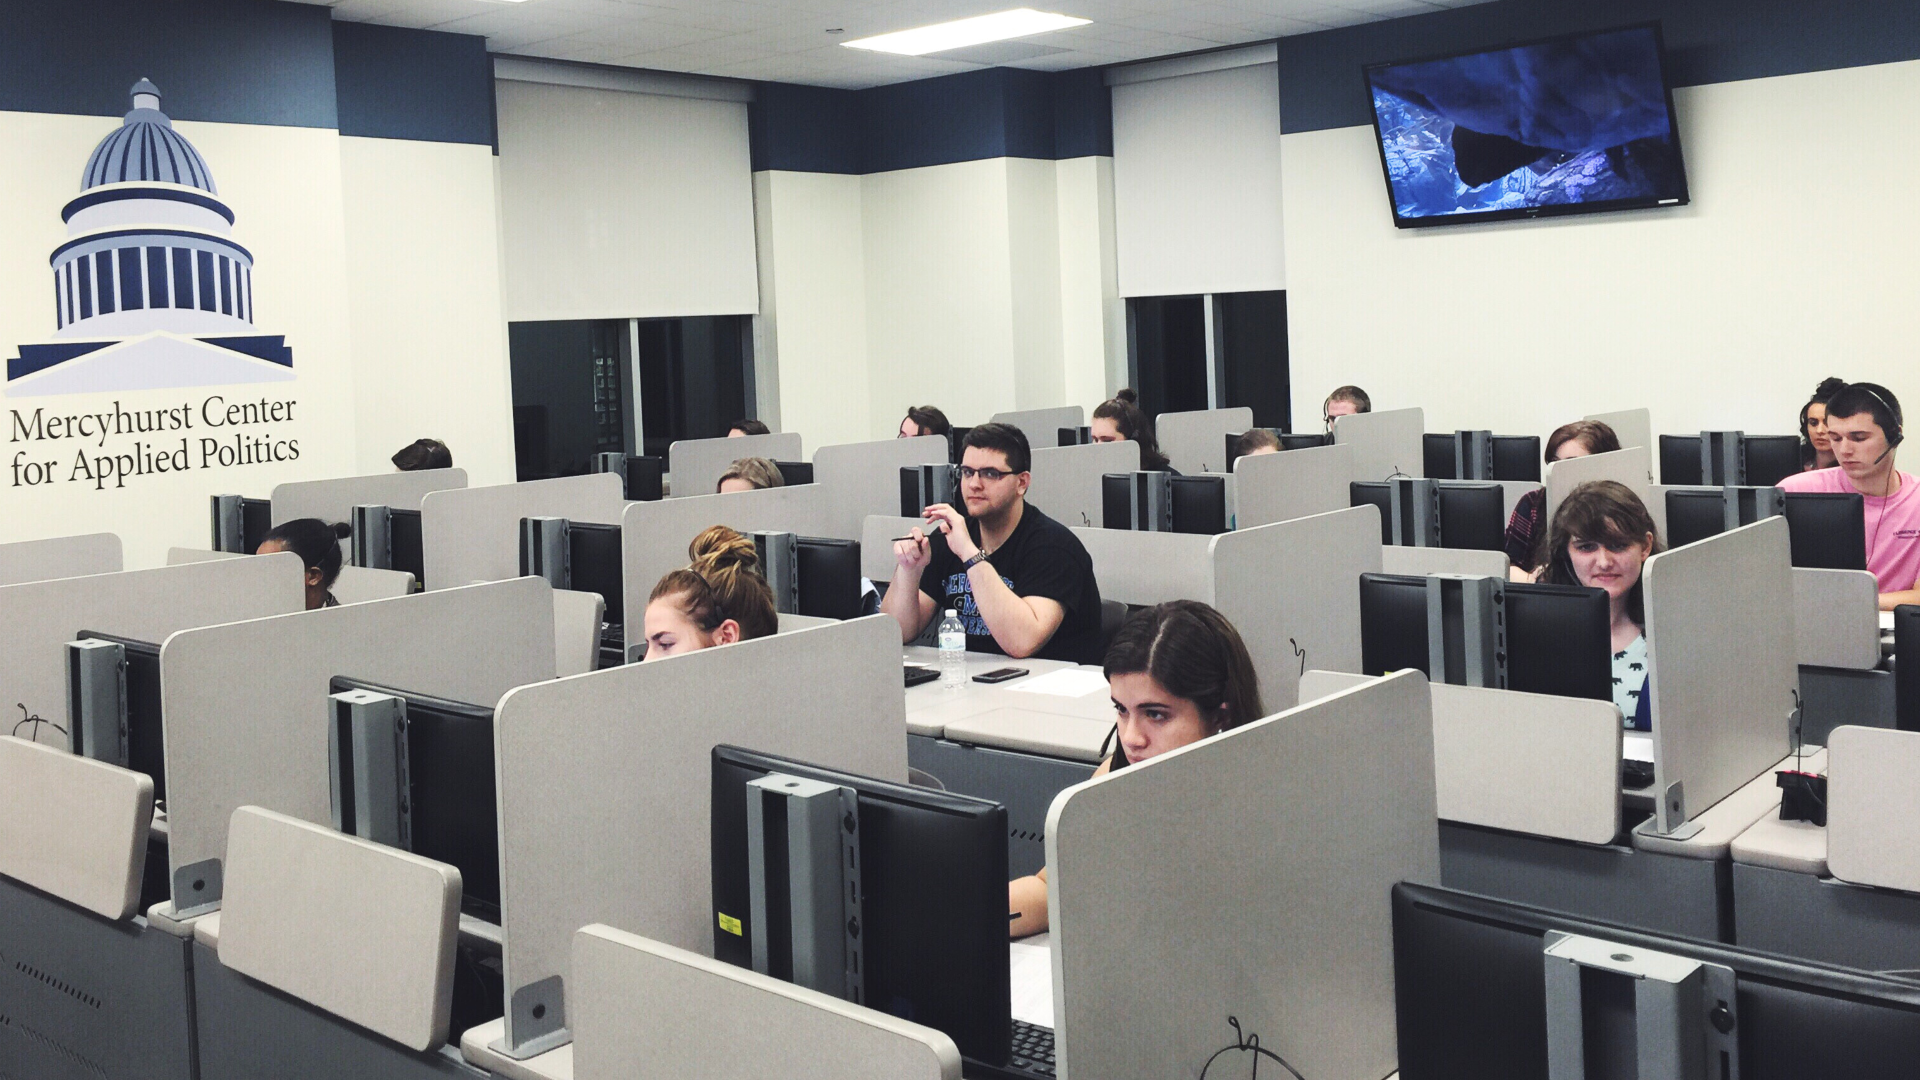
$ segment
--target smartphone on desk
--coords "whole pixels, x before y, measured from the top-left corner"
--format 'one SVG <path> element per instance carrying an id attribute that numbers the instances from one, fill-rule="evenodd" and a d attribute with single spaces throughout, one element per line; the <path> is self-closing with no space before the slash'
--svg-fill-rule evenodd
<path id="1" fill-rule="evenodd" d="M 1029 674 L 1029 669 L 1013 667 L 1007 667 L 973 676 L 973 681 L 989 684 L 1004 682 Z"/>

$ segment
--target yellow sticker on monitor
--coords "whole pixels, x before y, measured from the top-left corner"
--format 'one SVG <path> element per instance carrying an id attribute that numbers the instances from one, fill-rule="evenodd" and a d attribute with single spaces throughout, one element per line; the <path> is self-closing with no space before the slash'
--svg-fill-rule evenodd
<path id="1" fill-rule="evenodd" d="M 717 913 L 718 922 L 721 929 L 736 936 L 742 936 L 744 927 L 739 919 L 724 913 Z"/>

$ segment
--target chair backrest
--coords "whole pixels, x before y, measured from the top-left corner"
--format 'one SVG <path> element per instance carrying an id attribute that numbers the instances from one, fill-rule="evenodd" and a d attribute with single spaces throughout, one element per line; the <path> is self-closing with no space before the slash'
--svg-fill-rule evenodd
<path id="1" fill-rule="evenodd" d="M 223 965 L 414 1050 L 427 1051 L 445 1043 L 448 1032 L 462 880 L 453 867 L 257 807 L 242 806 L 234 812 L 229 828 L 218 953 Z"/>
<path id="2" fill-rule="evenodd" d="M 112 920 L 129 919 L 137 910 L 152 815 L 153 781 L 149 776 L 17 738 L 0 737 L 0 874 Z"/>
<path id="3" fill-rule="evenodd" d="M 1117 600 L 1103 599 L 1101 603 L 1100 644 L 1100 651 L 1103 657 L 1106 650 L 1124 622 L 1128 612 L 1127 605 Z"/>

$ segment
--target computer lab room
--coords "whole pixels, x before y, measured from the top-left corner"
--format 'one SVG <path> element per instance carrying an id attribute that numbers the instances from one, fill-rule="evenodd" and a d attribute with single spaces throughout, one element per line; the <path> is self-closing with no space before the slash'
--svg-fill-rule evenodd
<path id="1" fill-rule="evenodd" d="M 1855 0 L 22 0 L 0 6 L 0 452 L 0 1080 L 1909 1080 L 1920 1075 L 1920 469 L 1902 407 L 1920 400 L 1919 5 Z"/>

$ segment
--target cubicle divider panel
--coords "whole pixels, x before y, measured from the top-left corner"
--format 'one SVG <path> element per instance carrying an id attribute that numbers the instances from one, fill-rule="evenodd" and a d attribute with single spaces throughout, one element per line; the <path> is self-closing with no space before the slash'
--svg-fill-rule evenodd
<path id="1" fill-rule="evenodd" d="M 1654 442 L 1649 409 L 1639 408 L 1614 412 L 1589 415 L 1583 419 L 1607 424 L 1615 433 L 1622 448 L 1640 447 L 1648 449 L 1651 454 L 1657 448 Z M 1653 481 L 1649 472 L 1648 483 Z"/>
<path id="2" fill-rule="evenodd" d="M 1445 820 L 1591 844 L 1611 844 L 1620 830 L 1621 712 L 1610 702 L 1521 693 L 1497 689 L 1432 684 L 1436 779 L 1439 817 Z"/>
<path id="3" fill-rule="evenodd" d="M 1800 665 L 1867 671 L 1878 668 L 1881 658 L 1877 579 L 1870 572 L 1862 570 L 1836 570 L 1796 567 L 1792 569 L 1797 660 Z"/>
<path id="4" fill-rule="evenodd" d="M 1239 457 L 1234 465 L 1236 527 L 1242 529 L 1344 509 L 1351 506 L 1351 482 L 1356 479 L 1353 447 L 1342 445 Z"/>
<path id="5" fill-rule="evenodd" d="M 1182 598 L 1212 603 L 1211 553 L 1213 537 L 1203 535 L 1076 527 L 1072 531 L 1089 553 L 1101 598 L 1135 606 L 1148 606 Z"/>
<path id="6" fill-rule="evenodd" d="M 1920 733 L 1844 725 L 1830 732 L 1828 747 L 1828 865 L 1835 878 L 1859 884 L 1920 893 L 1920 790 Z"/>
<path id="7" fill-rule="evenodd" d="M 254 805 L 322 825 L 331 822 L 327 729 L 329 681 L 343 676 L 457 701 L 489 706 L 514 687 L 554 678 L 553 595 L 544 580 L 523 578 L 177 633 L 165 641 L 160 658 L 169 798 L 171 871 L 225 857 L 229 817 L 242 805 Z M 199 906 L 196 899 L 175 894 L 176 909 Z"/>
<path id="8" fill-rule="evenodd" d="M 67 699 L 65 644 L 87 630 L 158 643 L 177 630 L 302 611 L 305 605 L 304 574 L 298 555 L 284 554 L 27 583 L 0 588 L 0 696 L 11 711 L 17 702 L 25 713 L 8 717 L 6 732 L 57 746 L 66 746 Z"/>
<path id="9" fill-rule="evenodd" d="M 927 436 L 823 447 L 814 452 L 815 483 L 825 491 L 827 503 L 823 527 L 825 535 L 849 539 L 860 539 L 863 521 L 870 515 L 895 514 L 900 507 L 900 471 L 903 467 L 948 463 L 949 445 L 945 436 Z"/>
<path id="10" fill-rule="evenodd" d="M 994 413 L 989 422 L 1009 424 L 1020 429 L 1027 437 L 1031 450 L 1058 447 L 1058 429 L 1067 427 L 1078 428 L 1088 423 L 1084 406 L 1073 405 L 1038 409 Z"/>
<path id="11" fill-rule="evenodd" d="M 706 528 L 723 524 L 745 534 L 755 531 L 786 531 L 804 535 L 829 536 L 829 500 L 823 485 L 814 484 L 627 504 L 624 518 L 615 519 L 622 525 L 622 577 L 625 618 L 634 625 L 641 621 L 651 589 L 666 572 L 688 565 L 689 544 Z M 858 531 L 841 538 L 854 539 Z"/>
<path id="12" fill-rule="evenodd" d="M 892 550 L 896 538 L 909 535 L 912 528 L 927 528 L 923 518 L 908 518 L 879 515 L 869 515 L 863 519 L 860 531 L 862 574 L 882 587 L 890 581 L 897 564 Z"/>
<path id="13" fill-rule="evenodd" d="M 748 457 L 761 457 L 773 460 L 796 461 L 804 460 L 801 434 L 784 432 L 739 437 L 680 440 L 672 443 L 668 450 L 668 469 L 671 485 L 670 494 L 675 497 L 697 496 L 714 493 L 720 478 L 734 461 Z"/>
<path id="14" fill-rule="evenodd" d="M 1212 537 L 1210 555 L 1213 577 L 1209 601 L 1237 628 L 1246 644 L 1259 679 L 1263 699 L 1268 709 L 1292 708 L 1298 701 L 1300 675 L 1309 667 L 1353 671 L 1361 670 L 1359 575 L 1382 571 L 1382 553 L 1378 509 L 1362 506 Z"/>
<path id="15" fill-rule="evenodd" d="M 574 1072 L 581 1079 L 645 1076 L 700 1077 L 704 1080 L 761 1080 L 768 1077 L 830 1080 L 961 1080 L 961 1058 L 952 1040 L 941 1032 L 778 979 L 602 925 L 590 925 L 572 936 Z"/>
<path id="16" fill-rule="evenodd" d="M 1174 469 L 1187 474 L 1207 472 L 1224 473 L 1229 472 L 1226 457 L 1225 435 L 1245 432 L 1254 426 L 1253 410 L 1248 407 L 1162 413 L 1155 420 L 1155 432 L 1160 447 Z"/>
<path id="17" fill-rule="evenodd" d="M 121 540 L 115 533 L 95 533 L 0 544 L 0 586 L 72 577 L 120 572 L 124 568 Z"/>
<path id="18" fill-rule="evenodd" d="M 1304 705 L 1325 697 L 1371 682 L 1377 677 L 1348 672 L 1339 672 L 1320 669 L 1310 669 L 1301 674 L 1299 686 L 1300 704 Z"/>
<path id="19" fill-rule="evenodd" d="M 553 590 L 554 622 L 555 673 L 558 678 L 593 671 L 599 664 L 605 608 L 603 598 L 597 593 L 566 590 Z"/>
<path id="20" fill-rule="evenodd" d="M 1350 445 L 1354 452 L 1355 479 L 1367 481 L 1385 480 L 1397 476 L 1420 477 L 1424 475 L 1424 410 L 1415 408 L 1340 416 L 1335 421 L 1334 437 L 1336 445 Z"/>
<path id="21" fill-rule="evenodd" d="M 16 738 L 0 736 L 0 873 L 112 921 L 125 920 L 136 913 L 152 817 L 154 783 L 149 776 Z"/>
<path id="22" fill-rule="evenodd" d="M 271 497 L 271 518 L 274 525 L 301 518 L 316 518 L 330 522 L 350 521 L 352 508 L 358 505 L 381 505 L 400 510 L 420 510 L 423 498 L 430 492 L 468 487 L 468 477 L 465 469 L 449 468 L 386 473 L 363 476 L 283 483 L 273 489 Z"/>
<path id="23" fill-rule="evenodd" d="M 170 547 L 167 553 L 165 566 L 178 566 L 249 557 L 249 553 L 216 551 L 192 548 Z"/>
<path id="24" fill-rule="evenodd" d="M 343 565 L 331 590 L 340 604 L 352 604 L 407 595 L 414 591 L 415 580 L 412 574 L 404 571 L 382 570 Z M 174 547 L 167 550 L 166 566 L 177 566 L 249 557 L 246 553 L 217 551 Z"/>
<path id="25" fill-rule="evenodd" d="M 1062 1077 L 1116 1080 L 1198 1076 L 1209 1057 L 1246 1033 L 1315 1080 L 1374 1080 L 1396 1070 L 1390 888 L 1399 881 L 1437 883 L 1440 878 L 1429 693 L 1423 675 L 1410 671 L 1388 676 L 1070 788 L 1054 801 L 1047 829 L 1056 1037 Z"/>
<path id="26" fill-rule="evenodd" d="M 1545 519 L 1549 524 L 1561 501 L 1578 486 L 1591 481 L 1610 480 L 1624 484 L 1647 506 L 1650 512 L 1654 510 L 1654 494 L 1652 484 L 1647 478 L 1650 451 L 1645 447 L 1629 447 L 1622 450 L 1559 461 L 1547 466 L 1545 476 L 1546 498 Z M 1664 504 L 1655 515 L 1656 524 L 1664 520 Z"/>
<path id="27" fill-rule="evenodd" d="M 608 524 L 620 524 L 625 506 L 623 478 L 611 472 L 520 483 L 429 492 L 421 501 L 424 586 L 434 591 L 520 576 L 519 520 L 531 516 L 563 517 L 575 521 Z"/>
<path id="28" fill-rule="evenodd" d="M 710 956 L 716 917 L 711 904 L 711 748 L 724 742 L 891 782 L 906 782 L 907 772 L 898 626 L 885 616 L 874 616 L 514 690 L 499 704 L 496 731 L 509 1044 L 528 1040 L 527 989 L 557 976 L 566 979 L 571 938 L 580 927 L 599 921 Z M 552 1027 L 562 1002 L 542 1000 L 542 1013 Z"/>
<path id="29" fill-rule="evenodd" d="M 1795 658 L 1795 616 L 1787 521 L 1777 516 L 1654 556 L 1643 569 L 1652 730 L 1655 749 L 1657 828 L 1670 833 L 1774 765 L 1789 752 L 1798 676 Z"/>
<path id="30" fill-rule="evenodd" d="M 1457 574 L 1495 577 L 1505 580 L 1508 576 L 1509 560 L 1503 551 L 1386 545 L 1381 549 L 1382 569 L 1384 573 L 1420 576 L 1439 574 Z"/>
<path id="31" fill-rule="evenodd" d="M 1544 485 L 1534 481 L 1497 481 L 1503 487 L 1503 516 L 1510 521 L 1518 502 L 1530 492 L 1543 489 Z"/>
<path id="32" fill-rule="evenodd" d="M 1123 441 L 1065 447 L 1037 448 L 1032 451 L 1032 482 L 1027 493 L 1027 502 L 1062 524 L 1071 527 L 1099 526 L 1104 521 L 1104 501 L 1101 477 L 1106 474 L 1136 471 L 1141 468 L 1138 443 Z"/>

